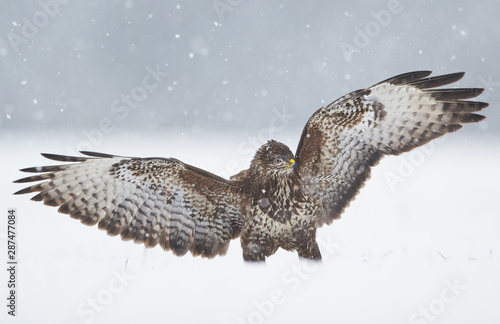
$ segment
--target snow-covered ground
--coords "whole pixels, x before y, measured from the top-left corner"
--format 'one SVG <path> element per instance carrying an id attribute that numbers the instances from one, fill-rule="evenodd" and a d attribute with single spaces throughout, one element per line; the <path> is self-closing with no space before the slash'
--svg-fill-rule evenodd
<path id="1" fill-rule="evenodd" d="M 205 323 L 496 323 L 500 321 L 498 306 L 500 302 L 500 220 L 498 208 L 500 169 L 500 152 L 497 141 L 452 134 L 421 149 L 395 157 L 387 157 L 374 169 L 372 178 L 339 221 L 319 230 L 318 236 L 323 256 L 322 264 L 300 262 L 295 253 L 280 251 L 262 267 L 243 263 L 238 239 L 233 241 L 226 256 L 208 260 L 187 255 L 180 258 L 156 248 L 147 250 L 141 246 L 112 237 L 97 229 L 85 226 L 52 208 L 29 200 L 29 196 L 12 196 L 23 186 L 10 182 L 24 175 L 16 169 L 48 163 L 38 152 L 67 153 L 68 143 L 76 143 L 82 135 L 54 136 L 47 134 L 40 136 L 11 132 L 2 134 L 1 211 L 6 214 L 8 208 L 16 208 L 18 217 L 18 316 L 13 320 L 2 305 L 0 323 L 135 323 L 142 322 Z M 223 175 L 230 164 L 246 167 L 251 156 L 238 153 L 237 146 L 245 139 L 214 135 L 196 139 L 173 133 L 158 133 L 154 136 L 129 133 L 108 135 L 100 151 L 124 155 L 173 157 Z M 6 263 L 6 217 L 0 225 L 2 268 Z M 299 134 L 280 134 L 277 139 L 286 142 L 294 150 Z M 0 277 L 1 295 L 6 296 L 7 271 L 2 271 Z"/>

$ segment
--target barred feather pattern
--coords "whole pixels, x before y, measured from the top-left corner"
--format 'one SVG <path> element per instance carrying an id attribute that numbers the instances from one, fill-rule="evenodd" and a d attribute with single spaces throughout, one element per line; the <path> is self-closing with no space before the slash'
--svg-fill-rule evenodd
<path id="1" fill-rule="evenodd" d="M 166 250 L 171 250 L 178 255 L 184 255 L 188 250 L 194 255 L 209 257 L 226 253 L 230 240 L 238 236 L 242 225 L 239 207 L 240 196 L 237 190 L 227 181 L 185 164 L 175 159 L 149 158 L 127 158 L 88 152 L 86 153 L 100 158 L 84 158 L 50 155 L 44 155 L 52 159 L 80 163 L 66 165 L 31 168 L 21 170 L 27 172 L 49 172 L 15 181 L 19 183 L 43 180 L 49 180 L 21 190 L 17 194 L 39 192 L 32 200 L 41 201 L 50 206 L 59 206 L 59 212 L 65 213 L 87 225 L 96 225 L 111 235 L 120 235 L 123 240 L 132 240 L 137 243 L 144 243 L 146 247 L 153 247 L 159 244 Z"/>
<path id="2" fill-rule="evenodd" d="M 263 261 L 279 248 L 297 251 L 300 257 L 316 260 L 322 259 L 316 239 L 316 228 L 338 219 L 369 177 L 371 168 L 385 155 L 397 155 L 411 150 L 447 133 L 460 129 L 464 123 L 480 122 L 485 117 L 475 113 L 489 105 L 483 102 L 466 100 L 480 95 L 483 89 L 469 88 L 441 89 L 440 87 L 460 80 L 464 74 L 459 73 L 430 77 L 430 71 L 417 71 L 399 75 L 378 83 L 370 87 L 352 92 L 317 110 L 306 123 L 295 154 L 284 144 L 272 140 L 260 147 L 254 157 L 248 170 L 244 170 L 227 180 L 175 159 L 122 157 L 94 152 L 81 152 L 87 156 L 78 157 L 44 154 L 48 159 L 71 163 L 60 165 L 22 169 L 35 175 L 17 180 L 18 183 L 39 182 L 15 193 L 20 194 L 38 192 L 32 199 L 53 206 L 59 206 L 59 211 L 68 214 L 87 225 L 95 225 L 113 235 L 152 247 L 158 245 L 179 255 L 189 252 L 206 257 L 225 254 L 230 240 L 240 235 L 244 259 L 250 261 Z"/>
<path id="3" fill-rule="evenodd" d="M 316 111 L 305 126 L 296 154 L 300 176 L 306 181 L 310 194 L 322 203 L 323 211 L 319 224 L 328 223 L 339 217 L 369 177 L 371 167 L 377 164 L 384 155 L 397 155 L 422 145 L 438 137 L 461 128 L 463 123 L 472 123 L 481 121 L 485 117 L 474 113 L 486 107 L 488 103 L 464 100 L 478 96 L 484 89 L 471 88 L 443 89 L 431 89 L 457 81 L 463 77 L 464 73 L 456 73 L 434 77 L 427 77 L 431 71 L 417 71 L 396 76 L 381 82 L 371 87 L 353 92 Z"/>
<path id="4" fill-rule="evenodd" d="M 297 251 L 300 257 L 311 259 L 320 259 L 321 255 L 315 240 L 316 234 L 316 216 L 320 207 L 318 202 L 304 192 L 303 183 L 297 175 L 295 167 L 286 162 L 293 161 L 293 154 L 287 146 L 282 143 L 272 140 L 259 148 L 248 171 L 242 174 L 243 182 L 250 186 L 251 198 L 248 211 L 248 219 L 243 226 L 241 236 L 241 243 L 243 250 L 243 256 L 245 260 L 262 260 L 275 253 L 279 247 L 289 251 Z M 274 162 L 277 158 L 279 162 Z"/>

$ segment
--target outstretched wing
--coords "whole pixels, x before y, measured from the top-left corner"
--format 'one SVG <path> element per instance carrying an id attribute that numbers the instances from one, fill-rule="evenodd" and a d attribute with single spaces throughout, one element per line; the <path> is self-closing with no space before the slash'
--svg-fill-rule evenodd
<path id="1" fill-rule="evenodd" d="M 80 220 L 84 225 L 97 225 L 111 236 L 120 234 L 123 240 L 133 240 L 138 243 L 144 243 L 146 247 L 155 247 L 158 243 L 166 250 L 171 250 L 178 255 L 183 255 L 189 250 L 194 256 L 212 257 L 225 254 L 230 240 L 239 236 L 242 226 L 241 195 L 238 187 L 231 182 L 207 172 L 174 159 L 121 157 L 93 152 L 81 152 L 91 157 L 76 157 L 42 154 L 47 158 L 52 160 L 77 163 L 63 165 L 27 168 L 20 171 L 42 173 L 15 181 L 19 183 L 47 180 L 14 193 L 19 194 L 39 192 L 32 200 L 41 201 L 50 206 L 60 206 L 58 211 Z"/>
<path id="2" fill-rule="evenodd" d="M 396 155 L 422 145 L 446 133 L 452 132 L 461 128 L 461 123 L 471 123 L 480 121 L 485 117 L 474 113 L 489 105 L 487 103 L 462 100 L 475 97 L 482 93 L 483 89 L 472 88 L 460 89 L 431 89 L 460 80 L 465 73 L 457 73 L 434 77 L 427 77 L 431 71 L 417 71 L 396 76 L 365 89 L 352 92 L 315 112 L 308 121 L 303 131 L 296 154 L 300 175 L 305 182 L 311 194 L 320 201 L 323 207 L 323 213 L 320 223 L 328 223 L 339 217 L 370 175 L 370 169 L 385 155 Z"/>

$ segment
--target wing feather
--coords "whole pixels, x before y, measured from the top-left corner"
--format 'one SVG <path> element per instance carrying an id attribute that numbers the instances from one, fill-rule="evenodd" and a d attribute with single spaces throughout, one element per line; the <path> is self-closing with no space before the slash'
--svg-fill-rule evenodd
<path id="1" fill-rule="evenodd" d="M 62 165 L 26 168 L 21 171 L 39 174 L 17 180 L 16 183 L 41 182 L 20 190 L 14 194 L 22 194 L 38 192 L 32 199 L 36 201 L 43 201 L 46 205 L 59 207 L 57 211 L 67 214 L 87 225 L 96 225 L 110 235 L 120 235 L 123 240 L 132 240 L 149 248 L 159 244 L 166 250 L 171 250 L 178 255 L 184 255 L 189 251 L 194 255 L 212 257 L 226 253 L 230 240 L 238 236 L 242 227 L 241 191 L 235 183 L 224 179 L 175 159 L 122 157 L 94 152 L 81 152 L 88 157 L 77 157 L 49 154 L 42 155 L 51 160 L 76 163 Z"/>
<path id="2" fill-rule="evenodd" d="M 296 157 L 299 167 L 298 171 L 312 195 L 320 201 L 323 207 L 323 214 L 319 224 L 328 223 L 339 217 L 370 175 L 370 168 L 378 163 L 384 155 L 397 155 L 422 145 L 438 137 L 461 128 L 463 123 L 472 123 L 482 121 L 485 117 L 475 113 L 489 105 L 483 102 L 463 100 L 476 97 L 483 92 L 481 88 L 433 89 L 460 80 L 465 73 L 455 73 L 429 78 L 431 71 L 417 71 L 396 76 L 378 83 L 366 89 L 358 90 L 342 97 L 315 112 L 305 126 L 297 150 Z"/>
<path id="3" fill-rule="evenodd" d="M 410 82 L 406 82 L 407 85 L 411 85 L 420 89 L 425 89 L 438 87 L 446 85 L 455 82 L 459 81 L 464 76 L 465 72 L 458 72 L 460 73 L 455 73 L 438 76 L 430 77 L 421 79 L 417 78 L 416 80 Z"/>

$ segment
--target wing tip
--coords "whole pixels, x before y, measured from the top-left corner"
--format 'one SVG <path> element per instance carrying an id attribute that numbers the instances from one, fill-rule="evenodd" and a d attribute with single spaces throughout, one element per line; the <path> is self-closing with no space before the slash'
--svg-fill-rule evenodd
<path id="1" fill-rule="evenodd" d="M 30 177 L 25 177 L 20 179 L 14 180 L 13 183 L 24 183 L 38 181 L 45 179 L 38 176 L 28 176 Z"/>
<path id="2" fill-rule="evenodd" d="M 42 156 L 48 159 L 56 161 L 67 162 L 83 162 L 89 159 L 85 157 L 79 157 L 63 155 L 48 153 L 41 153 Z"/>
<path id="3" fill-rule="evenodd" d="M 27 172 L 32 173 L 37 172 L 36 169 L 36 167 L 29 167 L 27 168 L 23 168 L 18 170 L 22 172 Z M 18 180 L 17 180 L 15 181 L 13 182 L 16 183 L 17 183 Z"/>
<path id="4" fill-rule="evenodd" d="M 104 158 L 109 158 L 118 157 L 115 155 L 91 151 L 79 151 L 81 154 L 93 157 Z"/>
<path id="5" fill-rule="evenodd" d="M 489 106 L 489 103 L 485 102 L 481 102 L 477 101 L 479 102 L 474 102 L 476 106 L 476 109 L 478 109 L 474 111 L 479 111 Z"/>
<path id="6" fill-rule="evenodd" d="M 27 187 L 25 188 L 24 188 L 14 193 L 14 195 L 20 195 L 34 192 L 36 190 L 32 190 L 32 187 Z"/>
<path id="7" fill-rule="evenodd" d="M 473 89 L 477 92 L 476 96 L 477 96 L 481 95 L 484 91 L 486 89 L 482 88 L 471 88 Z"/>
<path id="8" fill-rule="evenodd" d="M 486 116 L 478 114 L 472 113 L 470 114 L 465 115 L 465 118 L 460 122 L 465 123 L 474 123 L 482 121 L 482 120 L 486 119 Z"/>
<path id="9" fill-rule="evenodd" d="M 436 100 L 443 102 L 449 101 L 454 102 L 465 99 L 469 99 L 477 97 L 484 92 L 484 88 L 447 88 L 443 89 L 426 89 L 421 91 L 427 93 L 433 97 Z"/>
<path id="10" fill-rule="evenodd" d="M 455 82 L 462 79 L 464 77 L 465 73 L 465 71 L 460 71 L 462 72 L 455 72 L 447 74 L 441 75 L 441 77 L 445 78 L 448 80 L 454 80 L 449 83 Z"/>
<path id="11" fill-rule="evenodd" d="M 409 72 L 397 75 L 385 80 L 378 83 L 378 84 L 388 82 L 395 85 L 411 84 L 416 86 L 422 89 L 439 87 L 445 85 L 456 82 L 462 79 L 465 75 L 465 71 L 457 72 L 435 76 L 429 77 L 433 72 L 430 70 L 421 70 L 417 71 Z"/>
<path id="12" fill-rule="evenodd" d="M 432 74 L 432 71 L 428 70 L 419 70 L 421 71 L 417 71 L 409 72 L 405 73 L 394 76 L 378 83 L 379 84 L 388 82 L 395 85 L 401 85 L 410 83 L 424 78 Z"/>

